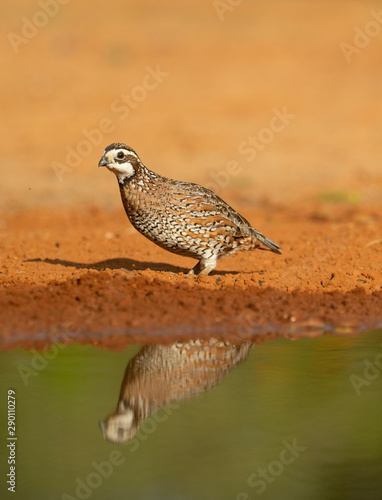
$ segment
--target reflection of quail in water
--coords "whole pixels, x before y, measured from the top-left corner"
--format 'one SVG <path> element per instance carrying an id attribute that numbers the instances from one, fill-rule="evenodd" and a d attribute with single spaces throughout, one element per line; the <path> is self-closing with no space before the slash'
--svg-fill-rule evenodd
<path id="1" fill-rule="evenodd" d="M 188 274 L 209 274 L 216 266 L 218 259 L 235 253 L 242 250 L 252 250 L 257 248 L 280 253 L 280 247 L 251 226 L 248 221 L 210 190 L 196 184 L 173 180 L 154 173 L 145 167 L 134 150 L 124 144 L 117 143 L 107 146 L 98 166 L 105 166 L 117 175 L 123 204 L 127 215 L 134 227 L 147 238 L 163 248 L 177 254 L 198 259 L 198 263 Z"/>
<path id="2" fill-rule="evenodd" d="M 107 417 L 100 425 L 105 439 L 118 443 L 125 442 L 133 438 L 137 431 L 141 422 L 159 408 L 170 403 L 201 393 L 219 384 L 227 373 L 246 359 L 251 346 L 251 342 L 246 342 L 236 345 L 212 339 L 208 340 L 195 340 L 187 342 L 180 342 L 170 345 L 151 345 L 143 347 L 137 355 L 128 363 L 121 386 L 118 404 L 115 412 Z"/>

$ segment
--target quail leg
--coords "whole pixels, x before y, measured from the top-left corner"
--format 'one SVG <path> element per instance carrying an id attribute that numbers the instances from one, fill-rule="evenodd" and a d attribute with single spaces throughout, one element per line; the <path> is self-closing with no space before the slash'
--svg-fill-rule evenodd
<path id="1" fill-rule="evenodd" d="M 203 259 L 196 264 L 188 273 L 188 275 L 199 275 L 203 274 L 207 275 L 214 269 L 215 269 L 217 262 L 217 257 L 215 256 L 211 256 L 211 257 L 204 259 Z"/>

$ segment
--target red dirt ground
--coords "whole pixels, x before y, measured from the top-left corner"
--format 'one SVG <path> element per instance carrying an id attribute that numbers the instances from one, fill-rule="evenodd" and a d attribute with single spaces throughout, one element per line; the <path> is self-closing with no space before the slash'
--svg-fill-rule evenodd
<path id="1" fill-rule="evenodd" d="M 265 335 L 313 335 L 325 332 L 354 333 L 382 327 L 382 143 L 380 133 L 382 67 L 380 63 L 382 33 L 376 33 L 346 61 L 341 44 L 354 44 L 355 28 L 364 29 L 380 10 L 380 2 L 296 1 L 244 2 L 227 11 L 221 21 L 212 2 L 197 1 L 191 3 L 114 0 L 112 9 L 91 0 L 63 4 L 56 16 L 15 52 L 8 39 L 10 31 L 20 35 L 25 17 L 32 19 L 40 4 L 5 1 L 1 4 L 2 21 L 0 54 L 6 68 L 0 81 L 0 102 L 4 124 L 0 138 L 2 182 L 0 186 L 0 348 L 41 348 L 57 341 L 91 343 L 115 348 L 134 342 L 214 335 L 227 339 L 259 339 Z M 169 177 L 211 186 L 258 229 L 283 247 L 282 257 L 266 252 L 241 253 L 221 261 L 211 276 L 194 278 L 184 274 L 196 262 L 165 252 L 134 231 L 123 213 L 116 181 L 108 171 L 96 167 L 105 146 L 118 140 L 131 144 L 149 168 Z M 65 164 L 68 148 L 79 149 L 91 130 L 94 142 L 75 166 L 71 165 L 59 180 L 53 165 Z M 143 100 L 137 90 L 149 72 L 158 67 L 165 75 L 155 88 L 152 79 Z M 285 109 L 290 121 L 271 135 L 265 133 L 275 115 Z M 115 109 L 124 95 L 138 96 L 124 115 Z M 264 139 L 257 150 L 247 151 L 252 137 Z M 111 130 L 100 132 L 100 121 L 107 119 Z"/>
<path id="2" fill-rule="evenodd" d="M 381 243 L 380 239 L 381 216 L 378 209 L 358 211 L 351 207 L 312 211 L 303 215 L 272 207 L 259 211 L 241 210 L 261 229 L 282 245 L 283 255 L 279 256 L 266 252 L 244 252 L 220 261 L 216 271 L 209 276 L 191 277 L 184 274 L 195 261 L 173 255 L 153 245 L 130 227 L 122 211 L 106 213 L 97 208 L 75 211 L 51 213 L 44 210 L 26 211 L 3 219 L 2 253 L 6 256 L 1 269 L 2 283 L 0 298 L 1 347 L 7 348 L 19 345 L 32 346 L 46 345 L 49 340 L 90 342 L 98 345 L 121 344 L 142 340 L 172 339 L 187 336 L 207 336 L 213 334 L 226 339 L 255 339 L 257 334 L 280 333 L 290 337 L 331 331 L 346 333 L 368 330 L 382 325 L 382 284 L 380 262 Z"/>

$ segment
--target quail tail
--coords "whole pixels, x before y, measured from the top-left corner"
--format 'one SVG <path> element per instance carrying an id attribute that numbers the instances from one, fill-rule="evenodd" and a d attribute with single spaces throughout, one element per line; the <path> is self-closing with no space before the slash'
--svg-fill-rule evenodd
<path id="1" fill-rule="evenodd" d="M 266 237 L 261 233 L 255 230 L 254 229 L 254 234 L 253 238 L 254 248 L 257 248 L 263 250 L 271 251 L 278 254 L 281 254 L 281 250 L 280 252 L 281 247 Z"/>

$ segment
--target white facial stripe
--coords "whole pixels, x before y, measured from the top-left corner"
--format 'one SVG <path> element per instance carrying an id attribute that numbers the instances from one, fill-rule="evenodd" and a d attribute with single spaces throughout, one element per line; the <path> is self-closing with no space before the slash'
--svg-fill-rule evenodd
<path id="1" fill-rule="evenodd" d="M 114 171 L 124 175 L 127 177 L 129 177 L 133 175 L 134 174 L 134 170 L 133 165 L 129 162 L 125 162 L 120 164 L 119 163 L 113 164 L 112 167 L 114 170 Z"/>
<path id="2" fill-rule="evenodd" d="M 132 411 L 128 410 L 126 413 L 114 415 L 110 416 L 107 423 L 106 433 L 107 437 L 113 441 L 119 441 L 120 439 L 119 433 L 119 429 L 123 429 L 126 433 L 131 429 L 133 422 L 134 415 Z"/>
<path id="3" fill-rule="evenodd" d="M 120 163 L 113 163 L 108 165 L 107 167 L 110 171 L 114 172 L 117 177 L 119 181 L 121 181 L 134 175 L 135 172 L 133 167 L 131 163 L 129 162 L 118 164 Z"/>
<path id="4" fill-rule="evenodd" d="M 115 418 L 115 422 L 116 426 L 121 427 L 127 430 L 131 427 L 133 420 L 133 415 L 132 411 L 128 411 L 128 412 L 116 416 Z"/>

